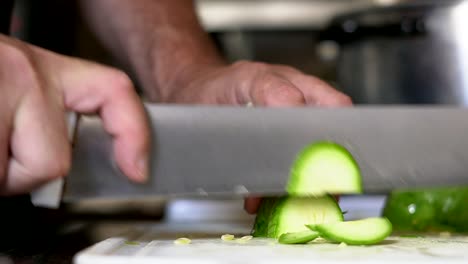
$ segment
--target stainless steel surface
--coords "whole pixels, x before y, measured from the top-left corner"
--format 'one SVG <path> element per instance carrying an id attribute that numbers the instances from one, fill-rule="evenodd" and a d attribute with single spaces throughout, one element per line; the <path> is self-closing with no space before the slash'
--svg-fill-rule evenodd
<path id="1" fill-rule="evenodd" d="M 324 27 L 334 16 L 344 13 L 365 8 L 376 6 L 386 6 L 396 4 L 405 0 L 290 0 L 286 1 L 278 0 L 197 0 L 197 10 L 202 23 L 205 29 L 209 31 L 226 31 L 244 29 L 265 29 L 269 28 L 280 29 L 298 28 L 319 29 Z"/>
<path id="2" fill-rule="evenodd" d="M 32 204 L 38 207 L 50 208 L 51 209 L 56 209 L 60 207 L 61 197 L 63 191 L 64 181 L 63 179 L 56 179 L 45 184 L 39 188 L 33 191 L 30 196 Z M 66 113 L 68 133 L 68 137 L 69 141 L 73 143 L 73 141 L 79 118 L 77 113 L 72 112 Z"/>
<path id="3" fill-rule="evenodd" d="M 336 20 L 335 25 L 341 28 L 342 45 L 338 65 L 338 83 L 341 89 L 352 97 L 355 103 L 368 104 L 443 104 L 468 105 L 468 35 L 465 30 L 468 23 L 468 1 L 446 1 L 434 1 L 430 4 L 407 4 L 396 7 L 373 9 L 353 14 L 346 15 Z"/>
<path id="4" fill-rule="evenodd" d="M 80 124 L 74 149 L 72 169 L 67 181 L 64 199 L 69 201 L 90 198 L 125 198 L 162 195 L 211 194 L 282 193 L 288 179 L 290 166 L 297 152 L 308 143 L 320 140 L 332 140 L 344 145 L 352 152 L 361 168 L 366 192 L 387 192 L 394 188 L 468 184 L 468 109 L 416 107 L 399 108 L 395 107 L 361 107 L 346 109 L 320 109 L 306 108 L 284 109 L 225 107 L 203 106 L 172 106 L 148 105 L 147 108 L 153 128 L 153 149 L 151 179 L 147 184 L 141 185 L 130 183 L 117 168 L 112 157 L 111 139 L 104 133 L 100 121 L 95 118 L 84 118 Z"/>
<path id="5" fill-rule="evenodd" d="M 199 199 L 190 198 L 188 199 L 173 199 L 168 201 L 164 215 L 165 222 L 172 223 L 204 223 L 223 222 L 227 223 L 244 222 L 249 222 L 253 225 L 255 215 L 248 214 L 243 208 L 244 200 L 241 198 L 213 199 Z"/>

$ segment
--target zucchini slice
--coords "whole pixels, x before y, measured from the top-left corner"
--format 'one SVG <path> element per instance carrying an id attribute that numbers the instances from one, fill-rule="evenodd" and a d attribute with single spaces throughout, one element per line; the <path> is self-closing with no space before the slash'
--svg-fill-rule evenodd
<path id="1" fill-rule="evenodd" d="M 319 233 L 311 230 L 308 230 L 299 232 L 291 233 L 285 233 L 280 236 L 278 240 L 279 243 L 284 244 L 304 244 L 309 242 L 315 239 L 319 236 Z"/>
<path id="2" fill-rule="evenodd" d="M 287 192 L 291 195 L 296 196 L 321 196 L 328 193 L 333 194 L 354 194 L 362 192 L 362 183 L 360 170 L 358 165 L 349 151 L 341 145 L 332 142 L 324 141 L 309 145 L 300 152 L 292 166 L 291 173 L 287 188 Z"/>
<path id="3" fill-rule="evenodd" d="M 336 201 L 332 196 L 327 195 L 322 197 L 292 197 L 270 198 L 264 198 L 258 212 L 253 231 L 252 236 L 276 238 L 285 233 L 293 233 L 310 230 L 304 225 L 309 224 L 331 223 L 343 221 L 343 217 L 342 212 Z"/>
<path id="4" fill-rule="evenodd" d="M 343 222 L 327 223 L 312 226 L 320 235 L 322 237 L 328 240 L 336 242 L 343 242 L 350 245 L 369 245 L 379 243 L 391 234 L 392 230 L 392 225 L 387 218 L 379 218 L 370 218 L 359 220 Z"/>

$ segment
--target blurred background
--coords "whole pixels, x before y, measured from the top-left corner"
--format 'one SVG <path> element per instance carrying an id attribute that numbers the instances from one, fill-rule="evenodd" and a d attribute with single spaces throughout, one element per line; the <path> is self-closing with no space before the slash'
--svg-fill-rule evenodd
<path id="1" fill-rule="evenodd" d="M 464 104 L 468 96 L 465 92 L 467 56 L 468 33 L 464 30 L 467 18 L 468 6 L 462 0 L 291 0 L 287 1 L 271 0 L 197 0 L 197 11 L 204 27 L 211 35 L 224 55 L 231 61 L 245 59 L 290 65 L 326 80 L 347 93 L 359 104 Z M 86 25 L 81 19 L 73 1 L 46 0 L 39 3 L 26 0 L 18 0 L 13 33 L 18 37 L 59 52 L 90 59 L 117 66 L 90 33 Z"/>
<path id="2" fill-rule="evenodd" d="M 468 62 L 468 34 L 464 30 L 468 16 L 468 5 L 467 1 L 437 0 L 291 0 L 287 1 L 271 0 L 197 0 L 197 10 L 202 24 L 229 62 L 243 59 L 290 65 L 327 81 L 351 96 L 356 104 L 445 104 L 464 105 L 468 98 L 465 73 Z M 39 1 L 17 0 L 13 17 L 12 34 L 19 38 L 54 51 L 121 67 L 100 45 L 81 18 L 74 1 L 47 0 Z M 164 215 L 172 221 L 216 220 L 251 221 L 252 217 L 243 213 L 241 201 L 178 200 L 166 201 L 151 198 L 143 201 L 91 201 L 65 206 L 63 210 L 70 214 L 89 217 L 94 216 L 116 219 L 120 216 L 125 219 L 132 218 L 161 219 Z M 373 205 L 359 211 L 371 210 L 369 214 L 379 214 L 378 209 Z M 345 198 L 342 202 L 352 206 L 363 206 L 364 202 L 350 202 Z M 382 203 L 383 197 L 373 198 L 371 204 Z"/>

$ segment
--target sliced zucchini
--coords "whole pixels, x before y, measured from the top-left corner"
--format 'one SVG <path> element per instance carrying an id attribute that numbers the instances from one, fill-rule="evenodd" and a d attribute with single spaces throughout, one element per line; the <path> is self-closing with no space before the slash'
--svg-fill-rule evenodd
<path id="1" fill-rule="evenodd" d="M 285 233 L 280 236 L 278 240 L 279 243 L 284 244 L 304 244 L 309 242 L 315 239 L 319 236 L 319 233 L 311 230 L 308 230 L 299 232 L 291 233 Z"/>
<path id="2" fill-rule="evenodd" d="M 366 219 L 351 221 L 319 224 L 313 227 L 320 235 L 322 237 L 335 242 L 343 242 L 350 245 L 367 245 L 379 243 L 391 234 L 392 230 L 392 225 L 387 218 L 368 218 Z"/>
<path id="3" fill-rule="evenodd" d="M 287 188 L 287 192 L 291 195 L 296 196 L 321 196 L 328 193 L 333 194 L 341 194 L 362 193 L 362 181 L 359 166 L 351 154 L 347 149 L 340 145 L 332 142 L 325 141 L 312 144 L 303 149 L 298 155 L 291 169 L 291 173 Z"/>
<path id="4" fill-rule="evenodd" d="M 224 241 L 231 241 L 235 239 L 235 236 L 231 234 L 225 234 L 221 236 L 221 239 Z"/>
<path id="5" fill-rule="evenodd" d="M 343 215 L 336 201 L 332 196 L 327 195 L 322 197 L 295 197 L 267 198 L 263 199 L 262 203 L 257 216 L 252 234 L 258 237 L 265 237 L 276 238 L 285 233 L 294 233 L 308 230 L 306 224 L 330 223 L 343 221 Z"/>
<path id="6" fill-rule="evenodd" d="M 179 245 L 186 245 L 191 244 L 191 240 L 189 238 L 181 237 L 183 238 L 179 238 L 175 240 L 174 239 L 174 244 Z"/>

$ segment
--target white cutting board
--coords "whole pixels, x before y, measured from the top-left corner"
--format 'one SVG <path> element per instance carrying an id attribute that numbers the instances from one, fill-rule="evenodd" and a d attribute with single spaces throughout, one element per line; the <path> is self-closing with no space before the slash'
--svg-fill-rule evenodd
<path id="1" fill-rule="evenodd" d="M 418 262 L 429 263 L 443 263 L 447 264 L 458 263 L 468 263 L 468 236 L 456 236 L 446 237 L 436 236 L 420 238 L 389 237 L 383 244 L 371 246 L 342 246 L 321 242 L 313 242 L 307 245 L 284 245 L 278 244 L 272 239 L 253 239 L 246 243 L 241 243 L 234 241 L 225 242 L 220 239 L 221 234 L 228 230 L 226 226 L 209 224 L 207 228 L 193 227 L 200 232 L 189 236 L 193 237 L 191 245 L 177 245 L 173 243 L 175 237 L 174 230 L 165 226 L 146 228 L 132 231 L 126 235 L 105 240 L 75 255 L 75 264 L 181 264 L 190 263 L 217 264 L 221 263 L 236 264 L 254 263 L 277 264 L 295 263 L 299 264 L 320 263 L 376 263 L 387 262 L 410 263 Z M 242 228 L 233 228 L 230 232 L 240 234 L 248 231 Z M 182 232 L 178 235 L 188 235 Z"/>

